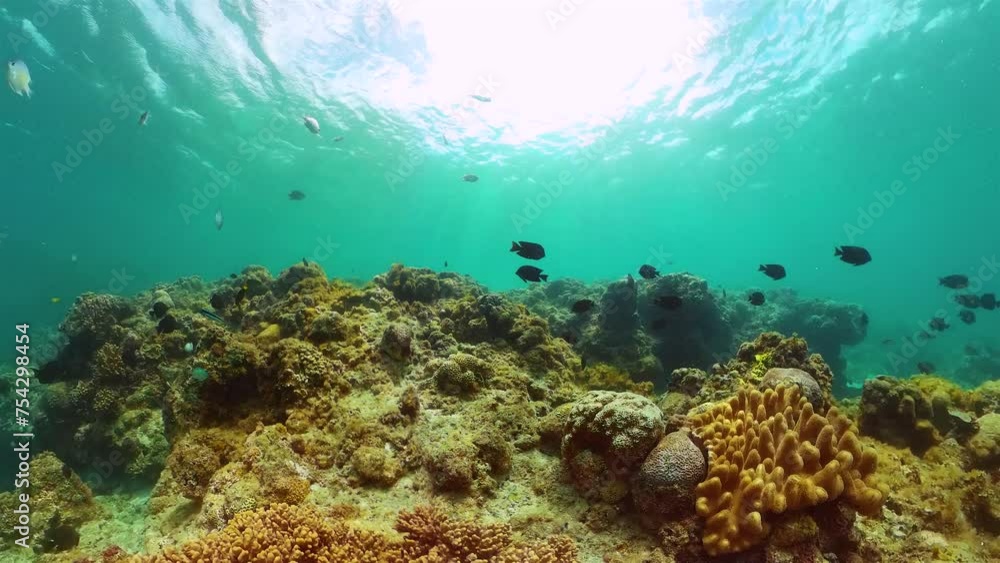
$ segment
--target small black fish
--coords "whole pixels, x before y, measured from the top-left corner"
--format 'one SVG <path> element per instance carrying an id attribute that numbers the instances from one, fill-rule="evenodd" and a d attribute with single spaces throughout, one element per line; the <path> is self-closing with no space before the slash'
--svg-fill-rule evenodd
<path id="1" fill-rule="evenodd" d="M 525 282 L 536 282 L 547 281 L 548 275 L 542 273 L 542 270 L 536 267 L 526 265 L 521 267 L 514 273 Z"/>
<path id="2" fill-rule="evenodd" d="M 959 318 L 966 324 L 974 324 L 976 321 L 976 316 L 974 312 L 968 309 L 963 309 L 958 313 Z"/>
<path id="3" fill-rule="evenodd" d="M 884 339 L 880 342 L 884 345 L 890 345 L 894 343 L 894 340 L 892 339 L 886 338 L 888 339 Z"/>
<path id="4" fill-rule="evenodd" d="M 68 464 L 64 463 L 63 464 L 61 468 L 61 473 L 63 477 L 67 479 L 71 477 L 72 473 L 72 470 Z"/>
<path id="5" fill-rule="evenodd" d="M 541 244 L 523 241 L 518 242 L 512 242 L 511 252 L 515 252 L 520 256 L 527 259 L 538 260 L 545 257 L 545 251 Z"/>
<path id="6" fill-rule="evenodd" d="M 210 298 L 210 304 L 214 309 L 218 310 L 222 310 L 227 306 L 227 301 L 223 294 L 219 293 L 214 293 Z"/>
<path id="7" fill-rule="evenodd" d="M 929 333 L 925 330 L 923 330 L 916 336 L 919 338 L 923 340 L 929 340 L 934 338 L 936 337 Z"/>
<path id="8" fill-rule="evenodd" d="M 725 289 L 722 290 L 722 295 L 723 299 L 727 298 L 727 293 Z"/>
<path id="9" fill-rule="evenodd" d="M 786 277 L 786 270 L 782 265 L 774 264 L 767 264 L 765 265 L 760 265 L 758 270 L 774 280 L 779 280 Z"/>
<path id="10" fill-rule="evenodd" d="M 860 323 L 862 327 L 867 327 L 869 323 L 869 318 L 867 314 L 868 313 L 862 312 L 859 318 Z"/>
<path id="11" fill-rule="evenodd" d="M 656 268 L 647 264 L 640 266 L 639 273 L 641 277 L 648 280 L 653 279 L 659 276 L 660 274 Z"/>
<path id="12" fill-rule="evenodd" d="M 53 528 L 48 529 L 45 534 L 43 541 L 47 551 L 56 552 L 67 551 L 76 548 L 79 544 L 80 536 L 78 532 L 74 527 L 67 524 L 61 524 Z"/>
<path id="13" fill-rule="evenodd" d="M 656 305 L 667 310 L 677 310 L 682 306 L 683 302 L 681 297 L 673 295 L 658 296 L 654 301 Z"/>
<path id="14" fill-rule="evenodd" d="M 654 330 L 661 330 L 665 327 L 667 323 L 665 318 L 655 319 L 651 324 L 651 328 Z"/>
<path id="15" fill-rule="evenodd" d="M 467 182 L 473 183 L 478 181 L 479 179 L 480 178 L 476 175 L 472 174 L 465 174 L 462 179 Z"/>
<path id="16" fill-rule="evenodd" d="M 308 260 L 304 257 L 302 259 L 302 263 L 304 267 L 308 267 L 309 265 L 309 264 Z"/>
<path id="17" fill-rule="evenodd" d="M 153 318 L 158 319 L 162 318 L 167 313 L 169 308 L 166 303 L 159 301 L 152 306 L 151 314 Z"/>
<path id="18" fill-rule="evenodd" d="M 296 201 L 300 201 L 305 199 L 306 195 L 302 191 L 298 190 L 294 190 L 289 192 L 288 196 L 290 200 Z"/>
<path id="19" fill-rule="evenodd" d="M 238 277 L 237 274 L 233 273 L 231 273 L 229 277 L 231 278 L 229 279 L 236 279 Z"/>
<path id="20" fill-rule="evenodd" d="M 934 317 L 929 323 L 929 328 L 936 331 L 940 332 L 950 327 L 950 325 L 946 322 L 944 318 L 940 317 Z"/>
<path id="21" fill-rule="evenodd" d="M 980 300 L 980 304 L 984 309 L 989 310 L 994 310 L 997 305 L 996 297 L 994 293 L 986 293 L 981 296 Z"/>
<path id="22" fill-rule="evenodd" d="M 921 362 L 917 364 L 918 371 L 919 369 L 921 374 L 931 374 L 937 371 L 933 363 L 927 362 Z"/>
<path id="23" fill-rule="evenodd" d="M 245 283 L 241 288 L 236 295 L 235 300 L 237 304 L 241 303 L 246 297 L 248 291 L 248 287 Z"/>
<path id="24" fill-rule="evenodd" d="M 765 304 L 765 295 L 761 292 L 757 291 L 750 294 L 748 299 L 749 303 L 755 306 L 759 306 Z"/>
<path id="25" fill-rule="evenodd" d="M 444 268 L 448 268 L 448 261 L 445 261 L 444 264 Z"/>
<path id="26" fill-rule="evenodd" d="M 595 304 L 595 302 L 589 299 L 583 299 L 577 301 L 573 304 L 571 309 L 574 313 L 578 314 L 582 314 L 590 311 Z"/>
<path id="27" fill-rule="evenodd" d="M 963 289 L 968 287 L 969 280 L 967 276 L 959 274 L 953 274 L 940 278 L 939 279 L 939 285 L 952 289 Z"/>
<path id="28" fill-rule="evenodd" d="M 161 319 L 157 326 L 157 332 L 161 334 L 173 332 L 179 328 L 179 323 L 176 318 L 168 314 Z"/>
<path id="29" fill-rule="evenodd" d="M 959 304 L 964 307 L 972 309 L 980 307 L 980 296 L 973 294 L 956 294 L 954 297 L 955 302 Z"/>
<path id="30" fill-rule="evenodd" d="M 138 121 L 138 125 L 142 126 L 146 124 L 148 122 L 149 116 L 149 111 L 144 111 L 140 116 Z"/>
<path id="31" fill-rule="evenodd" d="M 868 250 L 862 247 L 854 246 L 843 246 L 835 248 L 835 256 L 839 256 L 842 261 L 857 266 L 865 264 L 871 261 L 872 258 Z"/>

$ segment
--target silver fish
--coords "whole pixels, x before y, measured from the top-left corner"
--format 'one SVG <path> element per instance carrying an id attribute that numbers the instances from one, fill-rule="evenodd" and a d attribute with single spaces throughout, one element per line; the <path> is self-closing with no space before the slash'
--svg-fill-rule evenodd
<path id="1" fill-rule="evenodd" d="M 223 228 L 224 220 L 222 210 L 218 209 L 215 215 L 215 223 L 219 231 Z"/>
<path id="2" fill-rule="evenodd" d="M 139 118 L 138 123 L 140 126 L 144 126 L 148 121 L 149 117 L 149 111 L 144 111 Z"/>

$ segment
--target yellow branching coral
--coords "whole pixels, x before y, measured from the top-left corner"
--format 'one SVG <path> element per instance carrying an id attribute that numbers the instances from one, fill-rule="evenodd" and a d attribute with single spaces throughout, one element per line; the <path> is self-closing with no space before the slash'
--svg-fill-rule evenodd
<path id="1" fill-rule="evenodd" d="M 819 415 L 797 389 L 779 386 L 771 391 L 741 390 L 738 396 L 692 418 L 695 434 L 703 440 L 709 452 L 709 471 L 706 479 L 696 489 L 698 514 L 707 519 L 703 537 L 704 548 L 712 555 L 739 552 L 761 542 L 770 533 L 766 515 L 807 508 L 842 497 L 863 514 L 874 515 L 879 513 L 884 497 L 884 492 L 875 486 L 872 479 L 877 463 L 875 454 L 861 445 L 854 424 L 832 407 L 825 417 Z"/>

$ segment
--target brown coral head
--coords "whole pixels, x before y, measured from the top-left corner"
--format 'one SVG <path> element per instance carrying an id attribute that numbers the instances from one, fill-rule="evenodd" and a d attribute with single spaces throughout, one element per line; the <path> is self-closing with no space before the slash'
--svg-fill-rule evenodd
<path id="1" fill-rule="evenodd" d="M 873 480 L 876 464 L 875 454 L 861 445 L 855 426 L 834 407 L 829 410 L 826 417 L 817 414 L 798 388 L 780 385 L 762 392 L 744 389 L 735 397 L 691 418 L 695 434 L 704 439 L 709 453 L 709 475 L 696 489 L 696 511 L 706 520 L 703 538 L 704 548 L 712 555 L 741 552 L 762 542 L 770 531 L 768 516 L 808 508 L 842 497 L 862 514 L 877 515 L 886 496 Z"/>

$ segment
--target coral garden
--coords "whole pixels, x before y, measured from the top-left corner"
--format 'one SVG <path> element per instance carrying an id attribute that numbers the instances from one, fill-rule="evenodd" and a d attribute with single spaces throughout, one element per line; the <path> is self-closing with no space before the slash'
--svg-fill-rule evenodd
<path id="1" fill-rule="evenodd" d="M 318 265 L 303 261 L 276 275 L 256 266 L 213 284 L 187 278 L 129 297 L 87 294 L 78 297 L 60 327 L 65 342 L 38 372 L 36 438 L 48 450 L 32 459 L 32 549 L 13 547 L 15 493 L 0 493 L 4 561 L 82 562 L 399 562 L 815 563 L 996 561 L 1000 554 L 1000 381 L 965 390 L 939 376 L 882 376 L 866 381 L 860 397 L 845 399 L 841 347 L 864 339 L 863 312 L 855 306 L 801 299 L 789 293 L 760 309 L 710 290 L 704 281 L 686 273 L 592 285 L 561 280 L 506 294 L 492 293 L 465 276 L 397 266 L 361 287 L 329 279 Z M 681 296 L 685 306 L 674 310 L 656 304 L 663 293 Z M 590 312 L 572 312 L 574 301 L 592 299 Z"/>

